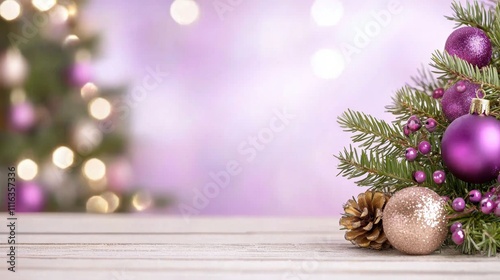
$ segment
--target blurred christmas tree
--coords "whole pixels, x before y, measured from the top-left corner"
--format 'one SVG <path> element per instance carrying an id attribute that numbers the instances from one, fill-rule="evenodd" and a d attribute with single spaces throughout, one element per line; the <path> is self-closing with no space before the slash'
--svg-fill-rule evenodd
<path id="1" fill-rule="evenodd" d="M 3 177 L 7 172 L 7 166 L 15 166 L 17 174 L 17 211 L 84 211 L 108 213 L 118 211 L 143 210 L 153 203 L 151 196 L 144 192 L 128 194 L 124 191 L 131 180 L 130 166 L 123 154 L 126 147 L 124 118 L 111 106 L 121 97 L 123 90 L 98 88 L 94 83 L 90 62 L 96 46 L 96 36 L 88 33 L 82 24 L 79 16 L 81 1 L 49 0 L 4 0 L 0 5 L 0 127 L 1 138 L 0 147 L 0 164 Z M 1 191 L 5 194 L 6 184 L 2 184 Z M 5 205 L 5 198 L 0 202 Z"/>

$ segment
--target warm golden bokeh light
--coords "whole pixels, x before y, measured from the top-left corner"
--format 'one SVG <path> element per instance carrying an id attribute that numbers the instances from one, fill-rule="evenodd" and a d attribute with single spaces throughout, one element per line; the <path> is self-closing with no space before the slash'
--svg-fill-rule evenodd
<path id="1" fill-rule="evenodd" d="M 70 149 L 68 147 L 62 146 L 54 150 L 53 154 L 52 155 L 53 164 L 62 169 L 65 169 L 69 167 L 73 164 L 74 160 L 74 152 Z"/>
<path id="2" fill-rule="evenodd" d="M 32 3 L 34 7 L 40 11 L 44 12 L 49 10 L 56 5 L 57 1 L 55 0 L 32 0 Z"/>
<path id="3" fill-rule="evenodd" d="M 152 199 L 151 194 L 145 191 L 139 191 L 133 196 L 132 201 L 132 206 L 138 211 L 143 211 L 147 209 L 151 206 L 152 202 Z"/>
<path id="4" fill-rule="evenodd" d="M 94 213 L 107 213 L 109 208 L 108 203 L 103 197 L 99 196 L 92 196 L 87 200 L 86 207 L 87 212 Z"/>
<path id="5" fill-rule="evenodd" d="M 116 211 L 120 204 L 120 200 L 118 196 L 115 193 L 111 192 L 106 192 L 101 195 L 102 199 L 103 197 L 107 202 L 108 206 L 108 210 L 107 213 L 112 213 Z"/>
<path id="6" fill-rule="evenodd" d="M 6 0 L 0 4 L 0 16 L 6 20 L 9 21 L 13 20 L 19 17 L 21 13 L 21 7 L 19 3 L 17 1 L 13 0 Z"/>
<path id="7" fill-rule="evenodd" d="M 104 163 L 100 160 L 96 158 L 92 158 L 85 162 L 83 166 L 83 172 L 84 176 L 90 180 L 97 181 L 103 179 L 106 173 L 106 167 Z"/>
<path id="8" fill-rule="evenodd" d="M 24 159 L 19 162 L 17 166 L 17 173 L 20 178 L 27 181 L 31 180 L 35 178 L 38 172 L 38 166 L 33 160 L 29 159 Z"/>
<path id="9" fill-rule="evenodd" d="M 100 97 L 93 99 L 89 104 L 89 114 L 93 117 L 98 120 L 102 120 L 107 118 L 111 113 L 111 104 L 106 99 Z"/>
<path id="10" fill-rule="evenodd" d="M 95 97 L 98 93 L 98 88 L 94 83 L 88 82 L 90 83 L 86 83 L 81 89 L 81 95 L 83 99 L 87 100 Z"/>
<path id="11" fill-rule="evenodd" d="M 191 0 L 175 0 L 171 5 L 170 10 L 170 14 L 174 21 L 181 25 L 187 25 L 191 24 L 197 20 L 199 16 L 200 12 L 199 6 L 195 1 Z"/>

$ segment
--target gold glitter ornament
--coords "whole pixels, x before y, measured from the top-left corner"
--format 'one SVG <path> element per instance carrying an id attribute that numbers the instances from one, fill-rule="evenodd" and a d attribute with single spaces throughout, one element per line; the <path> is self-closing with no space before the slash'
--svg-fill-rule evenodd
<path id="1" fill-rule="evenodd" d="M 442 198 L 436 193 L 428 188 L 420 187 L 409 187 L 399 191 L 394 194 L 385 207 L 382 221 L 385 234 L 392 246 L 404 253 L 414 255 L 424 255 L 432 253 L 440 247 L 446 238 L 448 234 L 445 204 Z"/>

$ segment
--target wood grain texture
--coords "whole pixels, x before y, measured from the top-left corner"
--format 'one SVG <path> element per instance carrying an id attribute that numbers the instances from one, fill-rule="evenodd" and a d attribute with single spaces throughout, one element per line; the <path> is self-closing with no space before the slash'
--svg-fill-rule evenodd
<path id="1" fill-rule="evenodd" d="M 1 261 L 0 279 L 65 279 L 77 280 L 84 279 L 133 280 L 146 279 L 359 279 L 363 278 L 370 279 L 500 279 L 500 257 L 488 258 L 480 256 L 464 256 L 451 249 L 425 256 L 404 256 L 393 250 L 379 252 L 356 248 L 343 239 L 343 232 L 339 230 L 337 218 L 216 218 L 212 217 L 184 219 L 164 216 L 61 214 L 18 215 L 17 250 L 17 273 L 7 271 L 6 257 Z M 7 228 L 3 225 L 0 230 L 0 254 L 4 256 L 7 252 Z"/>

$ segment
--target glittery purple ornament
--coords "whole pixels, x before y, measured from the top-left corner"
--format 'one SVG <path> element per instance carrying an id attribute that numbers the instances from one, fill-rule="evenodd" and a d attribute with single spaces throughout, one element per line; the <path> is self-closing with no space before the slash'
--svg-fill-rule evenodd
<path id="1" fill-rule="evenodd" d="M 469 193 L 469 200 L 474 203 L 477 203 L 481 201 L 482 197 L 482 195 L 480 191 L 478 190 L 471 190 Z"/>
<path id="2" fill-rule="evenodd" d="M 477 91 L 480 87 L 480 85 L 471 83 L 467 81 L 459 81 L 446 90 L 443 97 L 441 101 L 442 107 L 443 112 L 447 119 L 451 122 L 461 116 L 468 114 L 471 104 L 473 98 L 476 98 Z M 483 97 L 482 91 L 478 96 Z"/>
<path id="3" fill-rule="evenodd" d="M 17 194 L 16 199 L 16 212 L 38 212 L 42 210 L 44 206 L 45 202 L 45 196 L 43 191 L 37 183 L 33 182 L 25 182 L 18 184 L 16 191 Z"/>
<path id="4" fill-rule="evenodd" d="M 463 198 L 459 197 L 457 198 L 455 198 L 452 203 L 452 207 L 455 211 L 460 212 L 461 212 L 465 209 L 466 205 L 465 200 Z"/>
<path id="5" fill-rule="evenodd" d="M 76 63 L 70 67 L 68 75 L 69 75 L 69 80 L 70 84 L 77 87 L 81 87 L 92 80 L 92 68 L 89 62 L 78 62 L 80 63 Z"/>
<path id="6" fill-rule="evenodd" d="M 464 231 L 462 229 L 458 229 L 452 233 L 452 241 L 457 245 L 459 245 L 463 244 L 465 237 Z"/>
<path id="7" fill-rule="evenodd" d="M 468 114 L 457 119 L 448 126 L 443 136 L 441 144 L 443 161 L 453 175 L 466 182 L 473 183 L 484 183 L 496 179 L 500 170 L 500 122 L 493 117 Z"/>
<path id="8" fill-rule="evenodd" d="M 36 117 L 35 110 L 33 106 L 30 102 L 23 102 L 18 104 L 12 105 L 10 112 L 10 124 L 12 128 L 18 131 L 25 131 L 30 129 L 35 123 Z"/>
<path id="9" fill-rule="evenodd" d="M 492 44 L 485 32 L 478 28 L 472 27 L 462 27 L 451 33 L 446 42 L 445 49 L 450 55 L 454 55 L 480 68 L 489 64 L 492 56 Z"/>

